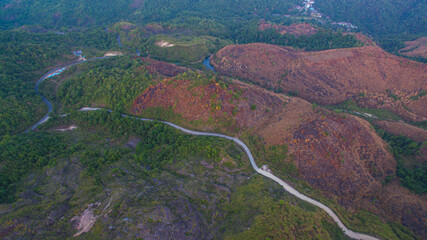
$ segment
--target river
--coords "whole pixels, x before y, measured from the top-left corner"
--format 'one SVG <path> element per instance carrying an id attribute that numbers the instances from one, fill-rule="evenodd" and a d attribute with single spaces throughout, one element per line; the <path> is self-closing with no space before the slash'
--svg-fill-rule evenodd
<path id="1" fill-rule="evenodd" d="M 26 133 L 36 128 L 41 124 L 45 122 L 49 119 L 49 115 L 53 110 L 53 108 L 51 102 L 46 98 L 42 95 L 40 94 L 39 89 L 39 85 L 46 79 L 50 77 L 56 72 L 62 70 L 61 72 L 67 69 L 72 66 L 83 63 L 89 61 L 97 60 L 102 59 L 106 59 L 110 57 L 96 57 L 94 58 L 88 59 L 84 61 L 80 61 L 68 64 L 54 69 L 48 72 L 39 79 L 36 84 L 35 89 L 37 95 L 41 96 L 41 97 L 43 101 L 47 106 L 48 107 L 48 111 L 44 117 L 35 124 L 25 131 Z"/>
<path id="2" fill-rule="evenodd" d="M 209 56 L 205 58 L 203 62 L 203 64 L 206 68 L 215 72 L 215 68 L 210 64 L 210 56 Z"/>
<path id="3" fill-rule="evenodd" d="M 121 39 L 119 35 L 117 35 L 117 42 L 120 48 L 121 47 L 122 47 Z"/>

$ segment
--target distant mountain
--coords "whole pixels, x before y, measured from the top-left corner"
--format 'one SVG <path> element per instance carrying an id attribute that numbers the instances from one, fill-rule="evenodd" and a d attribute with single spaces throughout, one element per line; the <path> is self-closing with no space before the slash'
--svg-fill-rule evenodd
<path id="1" fill-rule="evenodd" d="M 350 22 L 369 34 L 382 37 L 387 35 L 406 34 L 427 34 L 427 1 L 423 0 L 316 0 L 314 6 L 326 15 L 337 21 L 343 21 Z"/>
<path id="2" fill-rule="evenodd" d="M 98 24 L 107 24 L 122 20 L 133 20 L 150 22 L 156 20 L 167 20 L 182 16 L 195 16 L 209 18 L 214 18 L 220 20 L 225 17 L 254 16 L 260 16 L 267 17 L 276 14 L 282 14 L 286 13 L 296 4 L 301 1 L 295 0 L 278 1 L 270 0 L 264 0 L 260 1 L 254 0 L 237 1 L 217 0 L 210 1 L 188 0 L 105 0 L 90 0 L 62 1 L 42 0 L 38 1 L 32 0 L 27 1 L 7 0 L 0 4 L 0 21 L 1 25 L 8 28 L 16 26 L 32 24 L 39 24 L 47 26 L 84 26 Z"/>

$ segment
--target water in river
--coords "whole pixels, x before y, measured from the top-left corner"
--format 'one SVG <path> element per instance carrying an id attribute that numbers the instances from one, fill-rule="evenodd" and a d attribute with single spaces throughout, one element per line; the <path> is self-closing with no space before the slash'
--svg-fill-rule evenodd
<path id="1" fill-rule="evenodd" d="M 203 64 L 206 68 L 215 72 L 215 71 L 214 67 L 210 64 L 210 56 L 208 57 L 206 57 L 203 62 Z"/>
<path id="2" fill-rule="evenodd" d="M 117 42 L 120 48 L 121 46 L 122 48 L 121 40 L 119 35 L 117 35 Z"/>

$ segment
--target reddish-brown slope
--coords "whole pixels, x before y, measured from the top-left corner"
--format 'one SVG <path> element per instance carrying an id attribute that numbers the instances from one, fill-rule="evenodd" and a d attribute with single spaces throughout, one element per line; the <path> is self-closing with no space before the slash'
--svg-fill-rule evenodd
<path id="1" fill-rule="evenodd" d="M 386 150 L 386 146 L 376 134 L 369 129 L 369 124 L 359 119 L 352 117 L 344 118 L 333 114 L 327 116 L 318 118 L 304 123 L 294 130 L 292 136 L 288 141 L 300 171 L 311 184 L 318 188 L 330 189 L 333 193 L 331 195 L 336 195 L 341 196 L 341 203 L 347 206 L 351 206 L 355 202 L 362 202 L 365 197 L 374 195 L 381 187 L 380 183 L 384 176 L 394 174 L 395 164 L 391 156 Z M 317 168 L 317 172 L 312 170 Z"/>
<path id="2" fill-rule="evenodd" d="M 227 87 L 214 82 L 207 85 L 194 85 L 193 81 L 172 79 L 168 79 L 161 83 L 150 87 L 135 100 L 132 110 L 134 114 L 141 114 L 146 109 L 152 107 L 165 107 L 180 115 L 189 121 L 198 121 L 204 123 L 202 128 L 209 130 L 219 127 L 228 132 L 234 132 L 238 135 L 243 132 L 249 132 L 261 136 L 267 145 L 287 144 L 296 166 L 302 177 L 313 186 L 322 190 L 330 197 L 337 198 L 342 205 L 350 209 L 368 209 L 386 218 L 402 221 L 409 227 L 422 234 L 419 230 L 427 227 L 423 217 L 427 211 L 426 203 L 416 196 L 397 186 L 391 197 L 389 189 L 383 187 L 383 183 L 386 176 L 394 174 L 396 167 L 392 156 L 387 150 L 387 146 L 376 134 L 369 123 L 356 117 L 339 115 L 318 107 L 315 108 L 305 100 L 273 93 L 261 88 L 235 81 Z M 407 203 L 407 198 L 412 199 Z"/>
<path id="3" fill-rule="evenodd" d="M 427 59 L 427 37 L 421 37 L 421 38 L 411 41 L 405 42 L 406 47 L 401 50 L 400 49 L 400 53 L 408 56 L 417 57 L 422 57 Z"/>
<path id="4" fill-rule="evenodd" d="M 355 38 L 364 44 L 364 46 L 374 46 L 376 45 L 374 41 L 369 37 L 363 34 L 359 33 L 347 33 L 353 35 Z"/>
<path id="5" fill-rule="evenodd" d="M 263 94 L 266 90 L 262 89 L 255 89 L 243 84 L 239 85 L 222 86 L 218 83 L 214 82 L 208 85 L 195 85 L 193 81 L 185 80 L 167 79 L 156 85 L 150 87 L 135 100 L 131 111 L 137 114 L 143 112 L 145 109 L 155 107 L 164 107 L 171 108 L 175 113 L 179 114 L 189 121 L 199 121 L 213 123 L 227 122 L 232 124 L 231 128 L 238 128 L 254 126 L 260 122 L 264 122 L 268 115 L 263 114 L 268 105 L 268 110 L 273 114 L 281 109 L 285 100 L 283 96 Z M 256 106 L 257 110 L 252 110 L 250 106 Z"/>
<path id="6" fill-rule="evenodd" d="M 381 102 L 375 100 L 373 105 L 377 106 L 390 103 L 387 109 L 392 110 L 398 106 L 402 108 L 398 113 L 407 119 L 416 120 L 427 120 L 427 96 L 422 97 L 418 100 L 412 100 L 408 97 L 415 95 L 421 90 L 427 90 L 427 64 L 415 62 L 386 53 L 378 47 L 370 46 L 348 49 L 338 49 L 315 52 L 308 52 L 296 51 L 290 48 L 265 44 L 250 44 L 246 45 L 234 45 L 225 47 L 211 58 L 211 64 L 221 73 L 246 79 L 265 87 L 280 91 L 287 92 L 291 91 L 296 92 L 305 99 L 323 104 L 337 104 L 349 98 L 357 96 L 362 92 L 382 98 Z M 399 101 L 391 97 L 395 95 L 402 96 Z M 392 95 L 386 90 L 393 90 Z"/>
<path id="7" fill-rule="evenodd" d="M 148 58 L 141 57 L 141 58 L 146 65 L 145 68 L 147 69 L 148 73 L 152 75 L 156 75 L 158 74 L 162 76 L 170 77 L 175 76 L 188 70 L 187 68 L 178 66 L 174 64 L 162 62 Z"/>
<path id="8" fill-rule="evenodd" d="M 318 30 L 310 25 L 306 23 L 294 24 L 287 26 L 283 25 L 279 25 L 268 23 L 264 21 L 261 21 L 258 28 L 261 32 L 267 29 L 273 29 L 275 30 L 279 33 L 283 35 L 285 34 L 289 34 L 297 36 L 306 35 L 310 35 L 315 34 Z"/>

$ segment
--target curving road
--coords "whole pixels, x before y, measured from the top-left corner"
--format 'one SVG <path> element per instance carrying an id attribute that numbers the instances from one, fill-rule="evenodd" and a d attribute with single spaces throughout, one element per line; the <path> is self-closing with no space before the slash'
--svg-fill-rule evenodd
<path id="1" fill-rule="evenodd" d="M 365 234 L 352 231 L 346 227 L 335 213 L 328 207 L 320 202 L 313 199 L 299 192 L 294 188 L 279 178 L 272 174 L 259 168 L 256 164 L 253 156 L 246 144 L 240 140 L 236 138 L 221 134 L 216 133 L 202 132 L 195 131 L 184 128 L 173 123 L 165 121 L 159 121 L 164 123 L 185 133 L 194 135 L 203 136 L 210 136 L 219 137 L 234 141 L 237 144 L 243 148 L 247 155 L 253 168 L 260 174 L 276 182 L 282 186 L 286 191 L 298 198 L 302 200 L 310 203 L 320 208 L 326 212 L 334 220 L 347 236 L 355 239 L 366 240 L 377 240 L 378 238 Z M 39 84 L 53 73 L 63 68 L 67 69 L 71 66 L 84 62 L 84 61 L 81 61 L 64 66 L 53 70 L 47 73 L 37 82 L 35 90 L 36 90 L 37 94 L 41 96 L 43 100 L 47 105 L 49 110 L 45 117 L 25 132 L 33 130 L 39 125 L 45 122 L 49 119 L 49 115 L 52 111 L 52 104 L 43 96 L 39 93 L 38 88 Z M 102 110 L 102 108 L 98 108 L 84 107 L 78 111 L 91 111 Z M 130 117 L 138 119 L 142 121 L 156 121 L 152 119 L 141 118 L 122 114 L 123 117 Z M 99 59 L 104 59 L 109 57 L 102 57 L 100 58 L 94 58 L 86 60 L 89 61 Z M 108 108 L 107 111 L 112 112 Z"/>
<path id="2" fill-rule="evenodd" d="M 310 203 L 324 210 L 336 222 L 346 235 L 350 237 L 355 239 L 368 240 L 377 240 L 377 238 L 364 234 L 352 231 L 346 227 L 335 213 L 328 207 L 320 202 L 313 199 L 299 192 L 294 188 L 279 178 L 272 174 L 259 168 L 256 164 L 254 158 L 246 144 L 240 140 L 236 138 L 221 134 L 216 133 L 202 132 L 187 129 L 170 122 L 164 121 L 159 121 L 188 134 L 202 136 L 210 136 L 219 137 L 234 141 L 237 144 L 243 148 L 247 155 L 253 168 L 260 174 L 276 182 L 282 186 L 286 191 L 298 198 L 302 200 Z M 94 108 L 86 107 L 79 110 L 80 111 L 91 111 L 102 110 L 102 108 Z M 123 117 L 130 117 L 138 119 L 144 121 L 155 121 L 152 119 L 140 118 L 122 114 Z M 107 109 L 110 113 L 112 111 Z"/>

